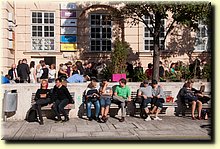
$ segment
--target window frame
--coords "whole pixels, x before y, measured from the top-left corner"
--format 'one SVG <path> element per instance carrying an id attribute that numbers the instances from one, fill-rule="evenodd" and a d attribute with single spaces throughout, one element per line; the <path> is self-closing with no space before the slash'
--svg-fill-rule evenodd
<path id="1" fill-rule="evenodd" d="M 143 31 L 144 31 L 142 35 L 143 35 L 143 51 L 146 52 L 152 52 L 152 54 L 154 50 L 149 50 L 151 49 L 147 50 L 145 48 L 145 44 L 146 46 L 145 41 L 147 40 L 151 41 L 152 40 L 153 42 L 153 37 L 145 37 L 145 32 L 146 34 L 145 29 L 146 28 L 147 28 L 144 23 L 142 23 L 143 25 Z M 159 39 L 161 42 L 163 40 L 160 40 L 161 39 L 165 40 L 164 39 L 164 38 L 166 34 L 166 29 L 165 31 L 166 27 L 166 21 L 168 20 L 164 19 L 163 18 L 164 22 L 164 30 L 163 34 L 164 32 L 164 37 L 159 37 Z M 161 50 L 164 51 L 166 50 L 166 40 L 164 43 L 164 48 Z M 149 24 L 149 27 L 153 27 L 152 24 Z M 143 19 L 146 20 L 145 16 L 143 16 Z M 149 48 L 151 45 L 148 45 Z"/>
<path id="2" fill-rule="evenodd" d="M 89 24 L 90 28 L 89 29 L 89 52 L 101 52 L 103 53 L 108 52 L 112 52 L 113 45 L 112 40 L 112 36 L 113 38 L 112 33 L 113 22 L 111 19 L 111 25 L 102 25 L 102 19 L 103 15 L 108 15 L 112 16 L 110 14 L 106 13 L 91 13 L 89 17 Z M 95 50 L 95 51 L 90 50 L 92 49 L 92 45 L 91 42 L 92 40 L 97 41 L 97 40 L 100 41 L 100 50 L 98 51 Z M 102 30 L 104 28 L 110 28 L 111 32 L 111 38 L 102 38 L 103 33 Z M 102 49 L 102 41 L 107 41 L 105 42 L 110 41 L 111 43 L 111 51 L 108 51 L 107 48 L 104 52 Z M 92 38 L 91 32 L 92 34 L 92 28 L 99 28 L 100 30 L 100 38 Z M 97 24 L 93 25 L 91 23 L 92 19 L 92 15 L 98 15 L 100 16 L 100 20 L 99 25 L 95 25 Z M 108 47 L 108 45 L 107 45 L 104 47 Z M 107 31 L 106 33 L 108 33 Z"/>
<path id="3" fill-rule="evenodd" d="M 196 45 L 196 40 L 195 42 L 194 48 L 194 52 L 199 52 L 208 51 L 208 40 L 210 40 L 208 36 L 208 25 L 205 24 L 201 21 L 199 21 L 198 26 L 199 30 L 200 31 L 195 32 L 196 36 L 195 35 L 195 40 L 199 39 L 200 40 L 202 41 L 203 39 L 205 42 L 204 44 L 200 44 Z M 202 37 L 201 35 L 203 34 L 202 32 L 202 28 L 204 27 L 206 28 L 205 31 L 206 36 Z M 204 45 L 204 49 L 200 48 Z M 198 37 L 198 32 L 199 32 L 199 36 Z"/>
<path id="4" fill-rule="evenodd" d="M 31 11 L 31 18 L 30 16 L 31 22 L 31 51 L 34 52 L 52 52 L 56 51 L 55 44 L 56 46 L 55 41 L 55 37 L 56 33 L 55 30 L 56 26 L 55 24 L 56 20 L 55 13 L 54 11 Z M 43 49 L 44 50 L 38 50 L 40 49 L 34 50 L 33 45 L 34 45 L 33 43 L 33 39 L 42 39 L 43 41 L 43 45 L 42 43 Z M 42 15 L 42 23 L 34 23 L 32 22 L 33 16 L 32 18 L 32 13 L 41 13 Z M 33 36 L 33 32 L 32 27 L 34 26 L 42 26 L 42 35 L 41 37 L 37 36 Z M 53 33 L 54 33 L 53 37 L 45 37 L 45 28 L 46 26 L 50 27 L 52 26 L 54 28 Z M 47 13 L 53 13 L 53 21 L 54 19 L 53 23 L 45 23 L 44 20 L 45 19 L 44 14 Z M 48 40 L 46 39 L 51 40 L 52 38 L 53 42 L 53 49 L 45 49 L 46 45 L 47 45 L 45 40 Z M 50 20 L 50 16 L 48 19 Z M 48 32 L 50 32 L 49 30 Z"/>

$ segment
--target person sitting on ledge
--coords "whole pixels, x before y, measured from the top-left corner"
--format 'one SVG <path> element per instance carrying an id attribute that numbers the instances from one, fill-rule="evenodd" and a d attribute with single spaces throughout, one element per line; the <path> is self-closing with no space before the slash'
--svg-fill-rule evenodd
<path id="1" fill-rule="evenodd" d="M 162 87 L 159 85 L 158 84 L 156 80 L 153 80 L 152 83 L 152 94 L 153 96 L 152 103 L 151 103 L 153 108 L 151 112 L 150 113 L 152 114 L 156 112 L 154 120 L 162 120 L 162 119 L 158 117 L 158 115 L 162 109 L 163 107 L 163 103 L 165 102 L 164 97 L 164 93 Z"/>
<path id="2" fill-rule="evenodd" d="M 119 80 L 119 84 L 120 85 L 116 86 L 115 92 L 114 90 L 113 102 L 119 105 L 121 109 L 121 114 L 122 116 L 120 120 L 118 121 L 123 122 L 125 121 L 126 110 L 125 107 L 125 102 L 127 101 L 131 101 L 131 92 L 130 88 L 125 84 L 127 83 L 126 79 L 123 78 Z"/>
<path id="3" fill-rule="evenodd" d="M 39 124 L 42 125 L 44 124 L 43 121 L 41 107 L 46 106 L 51 102 L 50 96 L 51 98 L 50 90 L 46 88 L 48 88 L 48 82 L 47 80 L 43 80 L 41 81 L 41 85 L 40 89 L 37 90 L 36 94 L 34 99 L 36 103 L 33 106 L 34 109 L 36 109 L 39 117 Z"/>
<path id="4" fill-rule="evenodd" d="M 65 110 L 64 109 L 65 106 L 69 104 L 72 100 L 72 98 L 69 91 L 68 91 L 67 87 L 62 84 L 62 82 L 61 78 L 57 78 L 55 81 L 56 84 L 53 89 L 53 94 L 55 94 L 54 100 L 55 100 L 52 108 L 54 111 L 58 119 L 56 119 L 56 122 L 63 121 L 61 122 L 65 122 L 69 121 L 69 118 Z M 59 114 L 63 114 L 65 118 L 64 120 L 61 119 L 61 115 Z"/>

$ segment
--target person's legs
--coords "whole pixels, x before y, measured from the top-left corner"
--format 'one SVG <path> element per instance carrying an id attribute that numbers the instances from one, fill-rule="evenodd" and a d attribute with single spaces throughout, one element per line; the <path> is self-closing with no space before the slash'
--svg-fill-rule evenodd
<path id="1" fill-rule="evenodd" d="M 102 118 L 103 117 L 105 112 L 105 99 L 103 98 L 100 99 L 101 113 Z"/>
<path id="2" fill-rule="evenodd" d="M 155 104 L 156 107 L 158 107 L 155 115 L 155 119 L 153 120 L 162 120 L 162 119 L 158 117 L 158 115 L 162 109 L 163 107 L 163 105 L 161 101 L 163 100 L 161 99 L 157 100 L 157 102 Z"/>
<path id="3" fill-rule="evenodd" d="M 192 119 L 195 119 L 195 115 L 194 114 L 196 107 L 196 101 L 192 101 L 192 105 L 191 109 L 192 107 L 191 112 Z"/>
<path id="4" fill-rule="evenodd" d="M 145 120 L 146 121 L 150 121 L 151 119 L 149 113 L 150 115 L 150 111 L 148 107 L 148 104 L 151 103 L 151 98 L 146 98 L 148 99 L 144 99 L 143 102 L 143 106 L 145 113 L 147 117 Z"/>
<path id="5" fill-rule="evenodd" d="M 198 109 L 198 119 L 201 119 L 201 114 L 202 106 L 202 102 L 198 100 L 197 101 L 198 107 L 197 111 Z"/>
<path id="6" fill-rule="evenodd" d="M 58 121 L 61 121 L 61 117 L 59 111 L 58 105 L 60 104 L 60 100 L 56 100 L 52 107 L 52 108 L 54 111 L 54 112 L 58 119 Z"/>
<path id="7" fill-rule="evenodd" d="M 100 105 L 99 100 L 97 100 L 93 103 L 95 107 L 95 116 L 97 120 L 99 117 L 100 109 Z"/>
<path id="8" fill-rule="evenodd" d="M 121 117 L 120 122 L 123 122 L 125 120 L 126 110 L 125 105 L 125 101 L 123 102 L 121 102 L 121 111 L 122 119 Z"/>
<path id="9" fill-rule="evenodd" d="M 40 99 L 36 101 L 36 107 L 38 114 L 40 122 L 40 124 L 43 124 L 43 120 L 41 108 L 42 106 L 46 106 L 49 102 L 49 99 Z"/>
<path id="10" fill-rule="evenodd" d="M 91 108 L 92 102 L 91 101 L 87 101 L 86 105 L 87 111 L 87 117 L 90 119 L 88 120 L 92 120 L 91 117 Z"/>
<path id="11" fill-rule="evenodd" d="M 59 112 L 63 114 L 65 118 L 64 121 L 68 121 L 69 119 L 69 118 L 64 108 L 66 108 L 64 107 L 68 104 L 69 100 L 70 99 L 63 99 L 58 106 L 59 110 Z"/>
<path id="12" fill-rule="evenodd" d="M 107 117 L 107 115 L 108 115 L 111 102 L 111 99 L 110 98 L 106 98 L 105 103 L 105 109 L 104 116 Z"/>

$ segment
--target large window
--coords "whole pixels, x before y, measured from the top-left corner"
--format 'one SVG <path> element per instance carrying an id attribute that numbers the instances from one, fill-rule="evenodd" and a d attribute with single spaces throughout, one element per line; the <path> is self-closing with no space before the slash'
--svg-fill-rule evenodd
<path id="1" fill-rule="evenodd" d="M 149 51 L 155 50 L 154 49 L 154 41 L 153 37 L 150 33 L 150 31 L 144 24 L 144 50 Z M 162 27 L 160 29 L 160 33 L 159 37 L 160 35 L 159 41 L 161 50 L 162 49 L 164 49 L 164 44 L 162 44 L 163 39 L 164 41 L 165 31 L 164 29 L 165 21 L 163 18 L 161 21 Z M 151 17 L 147 16 L 144 17 L 145 21 L 153 32 L 154 32 L 152 22 L 151 24 L 151 19 L 149 19 L 154 17 L 152 14 Z"/>
<path id="2" fill-rule="evenodd" d="M 41 51 L 54 50 L 55 33 L 54 32 L 55 28 L 54 19 L 54 13 L 52 12 L 32 12 L 32 50 L 37 51 Z"/>
<path id="3" fill-rule="evenodd" d="M 199 29 L 196 34 L 195 49 L 195 51 L 204 51 L 208 50 L 208 29 L 206 25 L 204 25 L 200 20 L 198 27 Z"/>
<path id="4" fill-rule="evenodd" d="M 91 26 L 90 31 L 90 50 L 93 51 L 111 51 L 112 45 L 111 41 L 112 35 L 111 27 L 112 28 L 111 16 L 107 14 L 91 14 L 90 23 Z"/>

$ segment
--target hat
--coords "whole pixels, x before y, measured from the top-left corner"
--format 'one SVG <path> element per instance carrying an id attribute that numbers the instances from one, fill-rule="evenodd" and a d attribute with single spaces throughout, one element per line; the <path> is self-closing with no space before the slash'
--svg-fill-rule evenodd
<path id="1" fill-rule="evenodd" d="M 148 82 L 149 81 L 145 80 L 144 79 L 143 84 L 148 84 Z"/>

